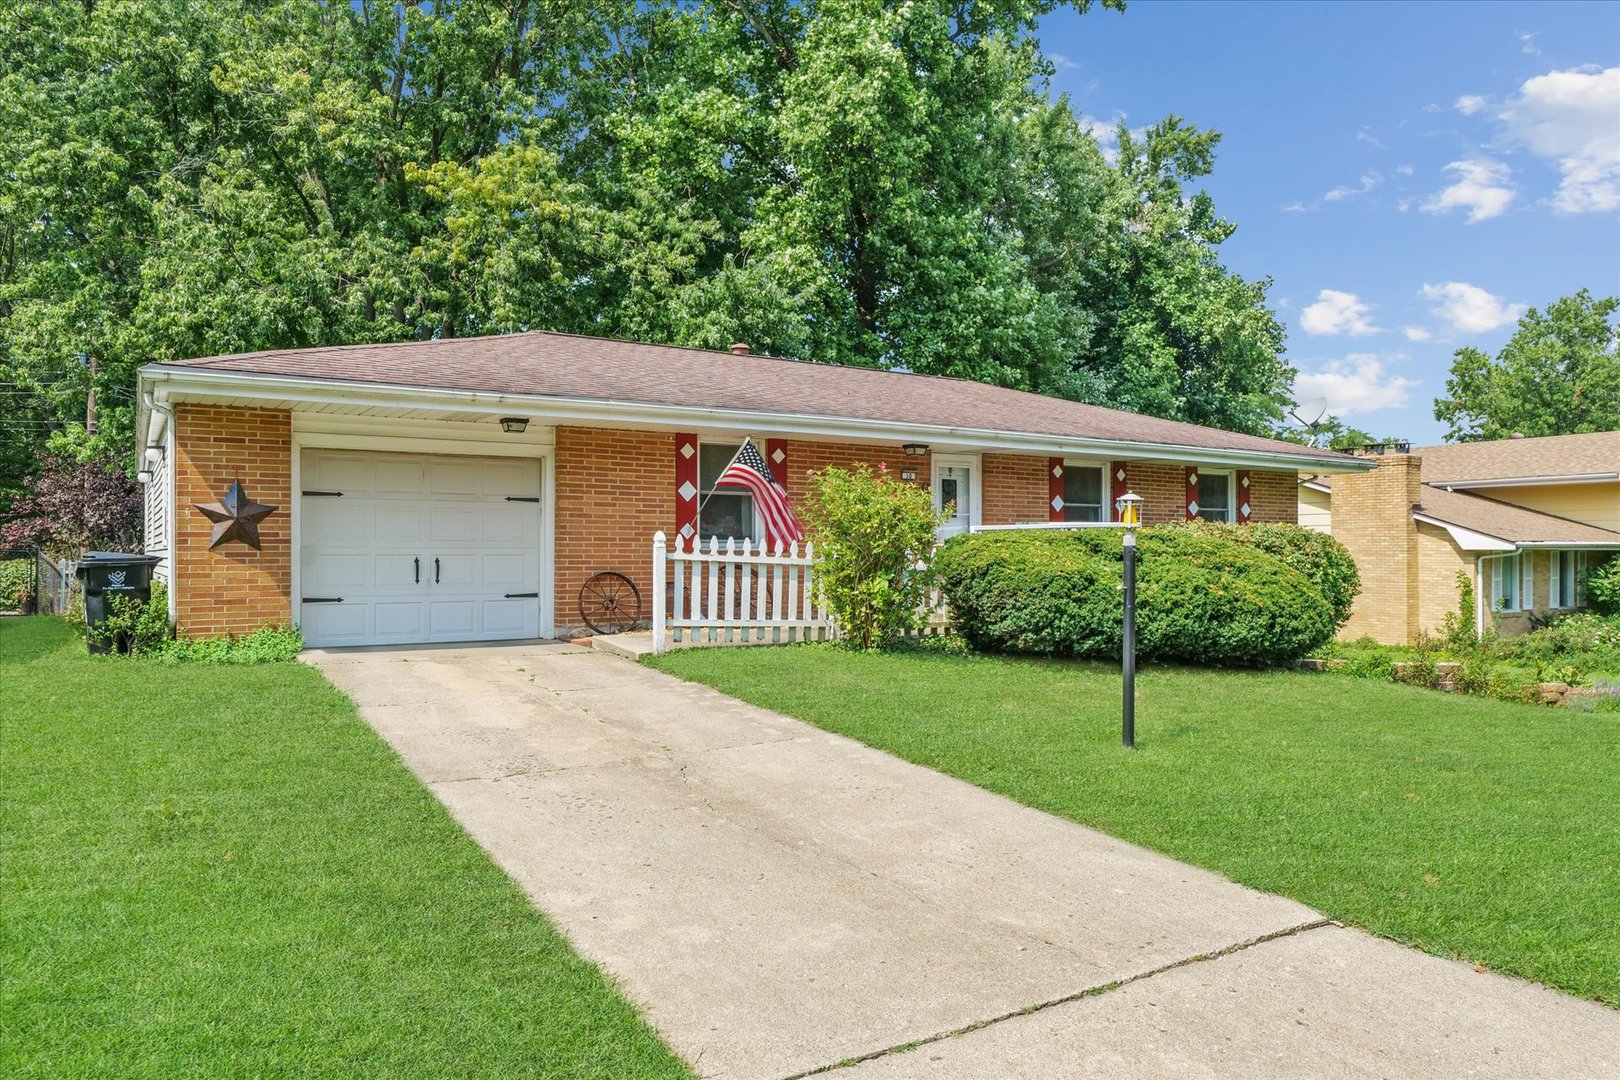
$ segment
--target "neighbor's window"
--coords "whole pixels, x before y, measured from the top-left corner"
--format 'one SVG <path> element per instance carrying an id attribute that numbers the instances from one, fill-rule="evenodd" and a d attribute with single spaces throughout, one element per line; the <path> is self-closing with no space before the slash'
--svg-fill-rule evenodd
<path id="1" fill-rule="evenodd" d="M 1494 607 L 1499 610 L 1516 611 L 1520 608 L 1518 587 L 1520 578 L 1520 556 L 1512 555 L 1493 560 L 1492 583 L 1492 594 L 1494 598 Z"/>
<path id="2" fill-rule="evenodd" d="M 1549 583 L 1548 592 L 1549 606 L 1555 608 L 1570 608 L 1575 606 L 1577 589 L 1577 558 L 1579 553 L 1570 551 L 1549 551 Z"/>
<path id="3" fill-rule="evenodd" d="M 754 539 L 759 537 L 752 495 L 745 489 L 735 486 L 716 487 L 718 478 L 738 452 L 741 444 L 721 444 L 699 443 L 699 485 L 700 491 L 699 540 L 705 542 L 715 536 L 723 542 L 727 539 Z"/>
<path id="4" fill-rule="evenodd" d="M 1105 508 L 1105 476 L 1102 466 L 1073 465 L 1065 463 L 1064 467 L 1062 520 L 1068 522 L 1105 522 L 1111 519 Z"/>
<path id="5" fill-rule="evenodd" d="M 1198 508 L 1197 517 L 1202 520 L 1218 522 L 1232 522 L 1231 473 L 1207 472 L 1200 470 L 1198 474 L 1197 493 L 1196 499 Z"/>

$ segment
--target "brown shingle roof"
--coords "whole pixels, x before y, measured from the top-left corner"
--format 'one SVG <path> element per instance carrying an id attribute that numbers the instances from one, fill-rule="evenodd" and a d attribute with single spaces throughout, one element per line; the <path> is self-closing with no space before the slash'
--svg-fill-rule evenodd
<path id="1" fill-rule="evenodd" d="M 1426 483 L 1460 482 L 1552 476 L 1567 476 L 1620 473 L 1620 431 L 1439 445 L 1413 449 L 1412 453 L 1422 455 L 1422 480 Z"/>
<path id="2" fill-rule="evenodd" d="M 1490 499 L 1477 494 L 1449 491 L 1425 483 L 1421 489 L 1421 502 L 1415 511 L 1432 518 L 1514 543 L 1570 543 L 1593 544 L 1611 543 L 1620 548 L 1620 534 L 1594 526 Z"/>
<path id="3" fill-rule="evenodd" d="M 272 351 L 185 360 L 167 367 L 573 399 L 890 422 L 1003 433 L 1274 454 L 1341 464 L 1348 456 L 1275 440 L 1160 419 L 957 379 L 534 331 L 489 337 Z"/>

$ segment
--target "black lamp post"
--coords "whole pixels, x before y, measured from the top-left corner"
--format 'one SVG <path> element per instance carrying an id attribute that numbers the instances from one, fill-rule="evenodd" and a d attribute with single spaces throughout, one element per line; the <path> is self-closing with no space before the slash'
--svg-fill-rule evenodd
<path id="1" fill-rule="evenodd" d="M 1125 526 L 1124 543 L 1124 628 L 1122 658 L 1123 680 L 1123 703 L 1122 740 L 1125 748 L 1134 748 L 1135 676 L 1135 615 L 1136 527 L 1140 521 L 1142 498 L 1130 491 L 1115 502 L 1120 522 Z"/>

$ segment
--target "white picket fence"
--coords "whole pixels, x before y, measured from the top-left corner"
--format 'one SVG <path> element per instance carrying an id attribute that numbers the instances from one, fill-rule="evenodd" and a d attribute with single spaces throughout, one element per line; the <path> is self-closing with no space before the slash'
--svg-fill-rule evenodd
<path id="1" fill-rule="evenodd" d="M 672 644 L 755 644 L 821 640 L 836 636 L 836 624 L 822 603 L 813 578 L 814 548 L 810 542 L 767 550 L 764 543 L 710 540 L 707 550 L 698 542 L 688 551 L 684 538 L 677 536 L 674 548 L 669 548 L 664 533 L 658 531 L 653 538 L 653 638 L 655 654 L 664 652 Z"/>
<path id="2" fill-rule="evenodd" d="M 811 541 L 768 550 L 764 543 L 710 540 L 706 548 L 700 541 L 689 550 L 680 536 L 671 549 L 661 531 L 653 539 L 653 652 L 661 654 L 673 645 L 751 645 L 825 640 L 839 636 L 836 620 L 824 604 L 814 578 L 815 551 Z M 928 637 L 948 631 L 948 615 L 943 594 L 934 588 L 925 602 L 926 619 L 917 634 Z"/>

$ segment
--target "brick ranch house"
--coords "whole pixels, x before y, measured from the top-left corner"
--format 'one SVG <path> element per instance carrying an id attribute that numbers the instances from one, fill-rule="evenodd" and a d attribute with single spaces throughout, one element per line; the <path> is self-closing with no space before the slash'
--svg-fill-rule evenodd
<path id="1" fill-rule="evenodd" d="M 1585 607 L 1584 575 L 1620 550 L 1620 431 L 1454 444 L 1367 455 L 1379 467 L 1365 474 L 1309 478 L 1300 485 L 1300 524 L 1332 534 L 1356 557 L 1363 587 L 1341 637 L 1369 636 L 1386 643 L 1410 644 L 1421 631 L 1437 631 L 1446 614 L 1459 609 L 1458 573 L 1467 574 L 1475 591 L 1473 621 L 1480 630 L 1491 616 L 1504 636 L 1529 632 L 1535 619 Z"/>
<path id="2" fill-rule="evenodd" d="M 260 352 L 151 365 L 139 372 L 138 432 L 147 494 L 147 550 L 161 557 L 176 625 L 192 636 L 239 634 L 266 624 L 297 623 L 312 646 L 576 636 L 579 588 L 596 571 L 617 570 L 650 592 L 653 534 L 758 537 L 759 524 L 746 491 L 709 487 L 746 435 L 760 446 L 793 500 L 803 497 L 809 472 L 831 464 L 884 463 L 958 508 L 943 532 L 1000 524 L 1109 521 L 1115 498 L 1130 488 L 1146 498 L 1146 520 L 1296 521 L 1299 477 L 1366 471 L 1374 463 L 1306 447 L 953 379 L 767 358 L 737 346 L 724 353 L 531 331 L 494 337 Z M 219 501 L 238 478 L 250 499 L 279 508 L 260 523 L 260 550 L 237 541 L 210 548 L 211 523 L 194 505 Z"/>

